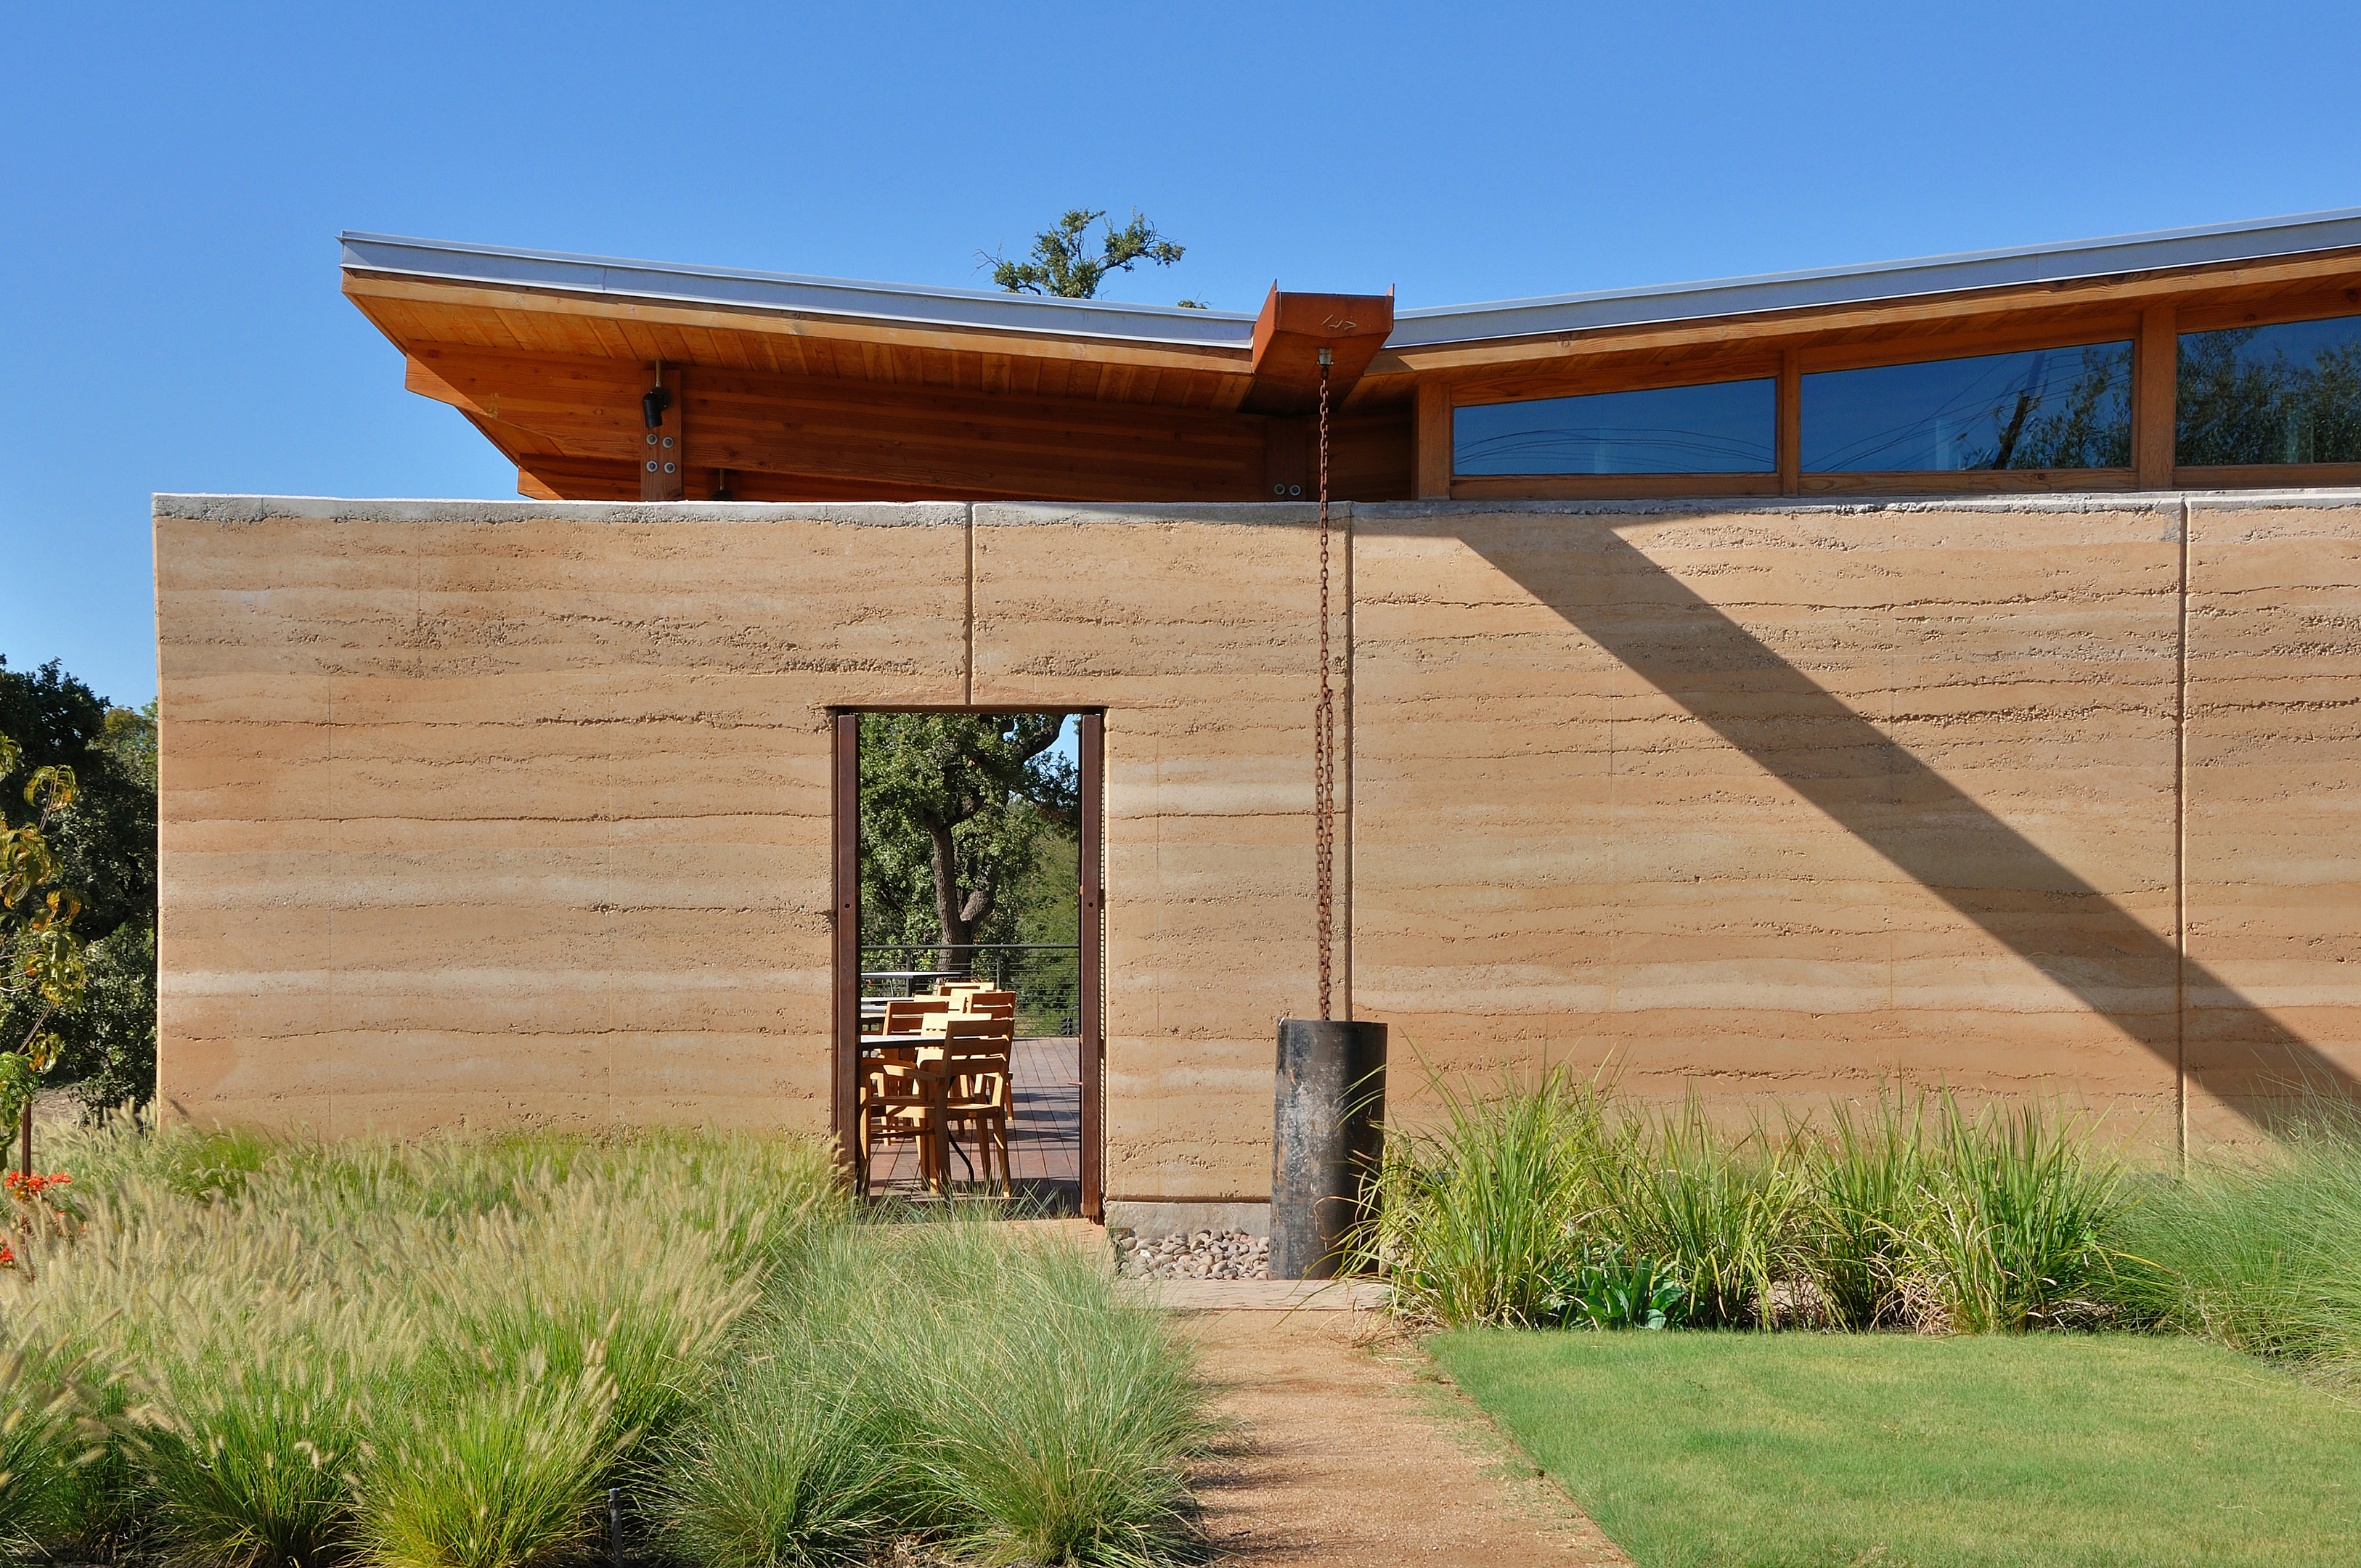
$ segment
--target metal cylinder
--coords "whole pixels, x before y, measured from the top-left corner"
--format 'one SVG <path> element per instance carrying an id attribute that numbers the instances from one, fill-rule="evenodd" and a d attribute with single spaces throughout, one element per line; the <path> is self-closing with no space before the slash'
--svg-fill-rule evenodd
<path id="1" fill-rule="evenodd" d="M 1335 1277 L 1342 1244 L 1356 1218 L 1363 1179 L 1374 1175 L 1380 1149 L 1388 1027 L 1382 1023 L 1281 1019 L 1278 1025 L 1269 1271 L 1275 1279 L 1316 1279 Z"/>

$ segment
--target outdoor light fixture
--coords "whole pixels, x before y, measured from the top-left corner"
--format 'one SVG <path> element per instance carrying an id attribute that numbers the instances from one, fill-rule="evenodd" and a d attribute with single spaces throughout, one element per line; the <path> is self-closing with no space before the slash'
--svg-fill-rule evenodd
<path id="1" fill-rule="evenodd" d="M 646 428 L 653 431 L 661 427 L 664 413 L 672 404 L 672 392 L 667 389 L 658 385 L 644 394 L 642 400 L 643 422 Z"/>

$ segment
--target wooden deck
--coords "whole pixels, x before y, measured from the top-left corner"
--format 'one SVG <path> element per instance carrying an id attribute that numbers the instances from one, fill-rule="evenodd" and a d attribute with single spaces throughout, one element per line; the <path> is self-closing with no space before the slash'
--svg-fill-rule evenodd
<path id="1" fill-rule="evenodd" d="M 1080 1189 L 1081 1113 L 1079 1041 L 1071 1037 L 1019 1038 L 1014 1045 L 1010 1156 L 1016 1195 L 1026 1209 L 1044 1213 L 1067 1214 L 1079 1212 Z M 879 1149 L 870 1184 L 873 1195 L 905 1197 L 921 1196 L 916 1148 L 908 1145 L 895 1145 Z M 950 1162 L 954 1180 L 964 1180 L 967 1168 L 955 1153 Z"/>

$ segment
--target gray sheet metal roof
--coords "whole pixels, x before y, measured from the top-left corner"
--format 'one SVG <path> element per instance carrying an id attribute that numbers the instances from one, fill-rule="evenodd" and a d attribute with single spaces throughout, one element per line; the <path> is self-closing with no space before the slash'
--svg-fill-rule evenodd
<path id="1" fill-rule="evenodd" d="M 1394 349 L 1884 301 L 2361 247 L 2361 207 L 2276 219 L 1867 265 L 1468 305 L 1400 311 L 1388 346 Z M 693 267 L 346 232 L 340 236 L 345 267 L 447 280 L 610 294 L 625 298 L 1078 337 L 1235 348 L 1250 345 L 1252 315 L 840 280 L 731 269 Z"/>

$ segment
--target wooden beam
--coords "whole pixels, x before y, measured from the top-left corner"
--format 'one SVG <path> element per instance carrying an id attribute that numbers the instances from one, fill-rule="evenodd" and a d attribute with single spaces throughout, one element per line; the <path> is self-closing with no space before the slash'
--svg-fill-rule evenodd
<path id="1" fill-rule="evenodd" d="M 1453 430 L 1453 389 L 1441 378 L 1422 378 L 1418 380 L 1415 422 L 1414 484 L 1417 499 L 1446 499 L 1452 495 L 1454 462 Z"/>
<path id="2" fill-rule="evenodd" d="M 653 404 L 643 400 L 642 420 L 641 499 L 646 501 L 677 501 L 685 498 L 686 454 L 685 429 L 689 401 L 681 367 L 658 362 L 649 366 L 649 390 L 642 398 L 653 397 Z M 651 424 L 645 411 L 652 408 L 656 417 Z"/>
<path id="3" fill-rule="evenodd" d="M 2160 489 L 2171 488 L 2177 444 L 2177 380 L 2178 330 L 2176 307 L 2169 303 L 2150 307 L 2142 313 L 2135 354 L 2133 409 L 2133 465 L 2137 488 Z"/>
<path id="4" fill-rule="evenodd" d="M 698 491 L 718 467 L 731 470 L 733 494 L 763 496 L 758 473 L 818 477 L 906 492 L 912 498 L 1244 501 L 1268 499 L 1264 418 L 1174 407 L 972 393 L 759 372 L 694 370 L 667 361 L 666 382 L 687 381 L 675 410 L 689 446 L 686 489 Z M 423 345 L 415 356 L 440 389 L 467 407 L 492 408 L 566 460 L 609 460 L 643 476 L 649 451 L 640 402 L 653 372 L 645 365 Z M 1334 421 L 1334 447 L 1400 423 L 1383 415 Z M 1378 492 L 1335 490 L 1340 499 L 1396 499 L 1407 493 L 1407 479 Z M 546 481 L 553 467 L 520 444 L 511 457 Z M 1362 460 L 1355 467 L 1365 476 L 1387 465 Z"/>
<path id="5" fill-rule="evenodd" d="M 2130 341 L 2136 342 L 2140 318 L 2136 313 L 2123 313 L 2096 317 L 2079 317 L 2058 326 L 2030 332 L 2020 326 L 1829 345 L 1801 344 L 1795 348 L 1802 373 L 1808 374 Z"/>
<path id="6" fill-rule="evenodd" d="M 1864 495 L 2025 493 L 2129 490 L 2136 488 L 2133 471 L 2126 468 L 2059 470 L 2035 469 L 1814 473 L 1803 475 L 1800 488 L 1806 495 L 1834 494 Z"/>
<path id="7" fill-rule="evenodd" d="M 2227 301 L 2202 304 L 2177 303 L 2178 332 L 2193 333 L 2345 316 L 2361 312 L 2361 286 L 2344 286 L 2279 293 L 2268 298 Z"/>
<path id="8" fill-rule="evenodd" d="M 1597 393 L 1712 384 L 1740 380 L 1776 378 L 1784 357 L 1780 352 L 1661 364 L 1559 367 L 1539 372 L 1448 379 L 1453 405 L 1466 406 Z"/>
<path id="9" fill-rule="evenodd" d="M 1801 375 L 1800 356 L 1791 349 L 1782 356 L 1777 379 L 1775 427 L 1776 457 L 1775 461 L 1781 494 L 1799 494 L 1800 483 L 1801 405 L 1800 388 Z"/>
<path id="10" fill-rule="evenodd" d="M 561 493 L 553 486 L 538 477 L 522 466 L 519 466 L 517 473 L 517 490 L 520 495 L 531 499 L 554 501 L 573 499 Z"/>
<path id="11" fill-rule="evenodd" d="M 1451 495 L 1457 499 L 1633 499 L 1774 495 L 1781 492 L 1777 475 L 1768 474 L 1459 476 L 1452 479 Z"/>
<path id="12" fill-rule="evenodd" d="M 1317 495 L 1316 433 L 1312 419 L 1298 418 L 1271 418 L 1265 422 L 1265 499 L 1271 500 L 1301 499 Z"/>
<path id="13" fill-rule="evenodd" d="M 1252 340 L 1252 382 L 1239 406 L 1244 412 L 1301 416 L 1315 410 L 1321 377 L 1320 350 L 1328 349 L 1332 359 L 1327 373 L 1331 410 L 1339 407 L 1393 330 L 1392 296 L 1282 293 L 1274 284 L 1258 318 Z"/>

